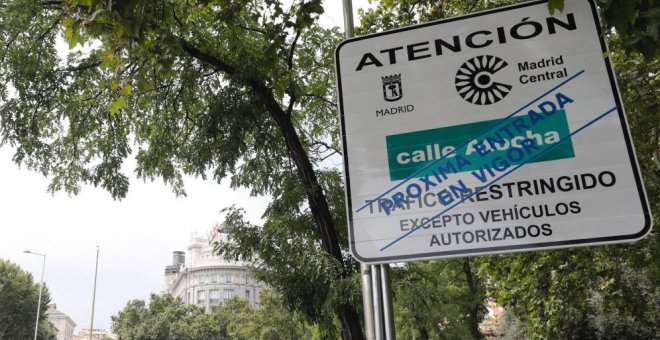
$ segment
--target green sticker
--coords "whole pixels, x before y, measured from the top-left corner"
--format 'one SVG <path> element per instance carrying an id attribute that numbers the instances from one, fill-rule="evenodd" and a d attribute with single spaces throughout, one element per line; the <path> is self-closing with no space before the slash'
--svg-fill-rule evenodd
<path id="1" fill-rule="evenodd" d="M 409 177 L 423 177 L 431 173 L 435 166 L 431 166 L 417 174 L 414 173 L 433 162 L 441 166 L 445 161 L 450 162 L 459 156 L 464 157 L 469 163 L 461 167 L 457 172 L 477 170 L 485 165 L 499 164 L 498 158 L 506 159 L 511 166 L 527 162 L 534 163 L 575 157 L 570 137 L 556 145 L 560 141 L 570 135 L 565 110 L 561 109 L 547 115 L 539 116 L 534 120 L 527 115 L 508 118 L 507 122 L 498 124 L 502 119 L 491 120 L 387 136 L 386 139 L 390 177 L 391 181 L 403 180 Z M 537 154 L 549 147 L 553 148 L 535 159 L 530 152 L 520 159 L 513 160 L 507 156 L 507 152 L 512 152 L 511 148 L 523 149 L 523 143 L 528 139 L 539 149 L 532 154 Z M 489 152 L 484 154 L 479 152 L 479 141 Z M 478 140 L 473 140 L 456 150 L 470 138 L 481 134 Z M 516 119 L 518 124 L 511 124 Z M 447 156 L 437 163 L 443 156 Z"/>

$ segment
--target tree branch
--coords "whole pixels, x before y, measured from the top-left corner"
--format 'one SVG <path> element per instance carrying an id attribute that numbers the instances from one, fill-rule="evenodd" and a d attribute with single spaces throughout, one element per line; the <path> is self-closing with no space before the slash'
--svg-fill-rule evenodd
<path id="1" fill-rule="evenodd" d="M 335 150 L 332 150 L 334 151 L 329 154 L 325 156 L 320 158 L 319 161 L 322 162 L 334 155 L 337 154 L 341 155 L 342 154 Z"/>
<path id="2" fill-rule="evenodd" d="M 286 112 L 285 112 L 287 116 L 291 116 L 293 108 L 297 99 L 295 95 L 294 91 L 291 87 L 291 84 L 287 90 L 287 94 L 289 95 L 289 101 L 288 106 Z"/>
<path id="3" fill-rule="evenodd" d="M 314 150 L 316 152 L 320 152 L 319 148 L 317 147 L 324 147 L 327 149 L 323 152 L 331 150 L 334 152 L 332 153 L 337 153 L 341 154 L 341 152 L 333 147 L 322 141 L 315 141 L 309 146 L 311 147 L 315 147 Z"/>
<path id="4" fill-rule="evenodd" d="M 189 42 L 179 37 L 179 41 L 184 51 L 194 58 L 211 66 L 229 75 L 233 75 L 236 73 L 236 69 L 225 62 L 219 58 L 199 49 L 195 46 Z"/>
<path id="5" fill-rule="evenodd" d="M 297 31 L 295 37 L 292 42 L 287 60 L 287 65 L 289 70 L 292 70 L 293 66 L 293 58 L 297 42 L 302 32 Z M 291 115 L 293 108 L 297 99 L 294 89 L 290 82 L 288 87 L 287 92 L 290 98 L 286 113 L 289 117 Z"/>
<path id="6" fill-rule="evenodd" d="M 62 19 L 64 16 L 64 12 L 62 12 L 53 22 L 46 31 L 41 34 L 37 39 L 37 41 L 42 41 L 57 25 Z"/>
<path id="7" fill-rule="evenodd" d="M 287 63 L 289 70 L 291 70 L 293 66 L 293 59 L 294 53 L 297 43 L 298 40 L 301 34 L 301 31 L 297 31 L 294 39 L 292 42 L 289 52 Z"/>
<path id="8" fill-rule="evenodd" d="M 312 93 L 307 93 L 309 94 L 302 94 L 301 96 L 307 97 L 311 97 L 316 98 L 323 101 L 329 105 L 336 108 L 337 106 L 337 104 L 327 99 Z"/>
<path id="9" fill-rule="evenodd" d="M 11 38 L 8 43 L 4 46 L 4 50 L 0 59 L 0 63 L 4 63 L 5 58 L 8 52 L 10 47 L 15 41 L 18 37 L 21 32 L 22 31 L 18 30 L 17 31 Z"/>
<path id="10" fill-rule="evenodd" d="M 480 0 L 474 0 L 471 5 L 466 11 L 465 14 L 467 14 L 472 13 L 477 4 L 478 4 L 482 1 Z"/>
<path id="11" fill-rule="evenodd" d="M 241 28 L 244 30 L 259 33 L 265 35 L 267 35 L 267 32 L 264 30 L 256 28 L 249 27 L 244 25 L 240 25 L 240 29 Z"/>
<path id="12" fill-rule="evenodd" d="M 252 90 L 257 98 L 275 121 L 279 127 L 292 158 L 296 165 L 303 186 L 305 187 L 310 208 L 321 236 L 321 241 L 324 249 L 339 263 L 342 270 L 340 276 L 345 278 L 350 275 L 350 270 L 346 267 L 337 237 L 336 229 L 327 200 L 307 154 L 303 147 L 293 123 L 274 96 L 271 88 L 266 85 L 265 78 L 257 75 L 239 77 L 239 81 Z M 228 75 L 236 76 L 237 69 L 219 58 L 201 50 L 184 39 L 178 38 L 184 51 L 193 57 L 220 70 Z M 346 310 L 339 314 L 353 313 L 352 311 Z M 360 334 L 359 329 L 354 329 L 354 334 Z M 351 322 L 351 327 L 357 326 Z M 342 319 L 342 323 L 348 322 Z"/>
<path id="13" fill-rule="evenodd" d="M 54 72 L 73 72 L 82 71 L 97 67 L 101 65 L 101 61 L 97 61 L 88 64 L 82 63 L 76 66 L 69 67 L 57 70 Z"/>

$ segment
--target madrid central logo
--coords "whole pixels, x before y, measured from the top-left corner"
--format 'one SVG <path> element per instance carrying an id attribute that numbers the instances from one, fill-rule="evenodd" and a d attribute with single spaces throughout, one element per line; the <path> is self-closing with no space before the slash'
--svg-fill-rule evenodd
<path id="1" fill-rule="evenodd" d="M 455 80 L 456 89 L 459 95 L 468 102 L 479 105 L 489 105 L 498 102 L 508 95 L 512 86 L 494 81 L 495 74 L 507 66 L 507 62 L 500 58 L 488 55 L 482 55 L 470 59 L 460 66 L 457 72 Z"/>

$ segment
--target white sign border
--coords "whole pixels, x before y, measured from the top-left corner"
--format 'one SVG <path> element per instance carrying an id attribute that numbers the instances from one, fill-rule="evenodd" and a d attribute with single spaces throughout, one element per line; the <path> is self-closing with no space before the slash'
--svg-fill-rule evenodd
<path id="1" fill-rule="evenodd" d="M 489 247 L 447 251 L 430 252 L 406 255 L 389 256 L 374 258 L 365 258 L 356 253 L 353 220 L 353 206 L 350 193 L 350 182 L 344 110 L 342 95 L 341 70 L 339 54 L 342 47 L 354 42 L 416 29 L 448 23 L 546 3 L 549 0 L 539 0 L 500 7 L 463 16 L 445 19 L 347 39 L 341 42 L 335 50 L 335 61 L 337 84 L 337 92 L 344 164 L 344 177 L 346 202 L 348 218 L 349 246 L 351 253 L 358 261 L 371 264 L 470 256 L 567 248 L 582 246 L 604 245 L 636 241 L 648 235 L 652 228 L 652 219 L 648 201 L 641 176 L 637 158 L 635 153 L 628 123 L 622 103 L 620 92 L 614 73 L 607 44 L 601 29 L 598 11 L 594 0 L 583 0 L 589 2 L 600 42 L 601 50 L 606 57 L 605 64 L 621 126 L 644 216 L 644 226 L 641 231 L 634 234 L 548 242 L 519 245 Z"/>

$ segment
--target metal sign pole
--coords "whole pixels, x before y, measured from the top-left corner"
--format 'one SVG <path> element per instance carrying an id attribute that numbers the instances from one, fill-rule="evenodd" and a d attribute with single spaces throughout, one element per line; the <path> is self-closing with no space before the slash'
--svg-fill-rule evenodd
<path id="1" fill-rule="evenodd" d="M 350 38 L 354 37 L 354 24 L 353 19 L 352 0 L 343 0 L 343 5 L 344 25 L 346 38 Z"/>
<path id="2" fill-rule="evenodd" d="M 365 334 L 366 340 L 375 340 L 374 329 L 374 315 L 373 296 L 371 278 L 371 266 L 363 263 L 360 264 L 361 276 L 361 281 L 363 302 Z"/>
<path id="3" fill-rule="evenodd" d="M 382 291 L 383 305 L 384 325 L 385 331 L 385 338 L 388 340 L 395 340 L 396 338 L 394 323 L 394 316 L 392 304 L 391 277 L 390 279 L 390 264 L 382 264 L 380 272 L 381 280 Z"/>
<path id="4" fill-rule="evenodd" d="M 371 270 L 373 301 L 375 338 L 377 340 L 384 340 L 383 323 L 382 293 L 381 286 L 380 265 L 371 265 Z"/>
<path id="5" fill-rule="evenodd" d="M 369 265 L 361 263 L 360 267 L 364 314 L 365 335 L 367 340 L 395 340 L 390 280 L 389 273 L 390 269 L 388 264 L 380 265 Z M 352 38 L 354 35 L 354 29 L 352 5 L 352 0 L 343 0 L 344 25 L 346 38 Z"/>
<path id="6" fill-rule="evenodd" d="M 375 317 L 374 308 L 374 292 L 372 289 L 372 266 L 362 263 L 360 264 L 363 304 L 364 318 L 365 336 L 366 340 L 376 340 L 374 324 Z M 352 9 L 352 0 L 343 0 L 344 29 L 346 38 L 350 38 L 354 36 L 354 27 Z"/>

